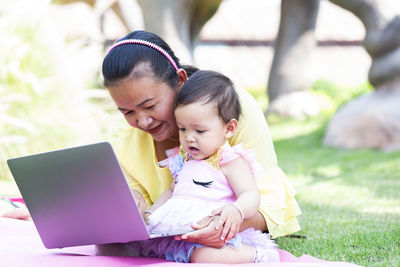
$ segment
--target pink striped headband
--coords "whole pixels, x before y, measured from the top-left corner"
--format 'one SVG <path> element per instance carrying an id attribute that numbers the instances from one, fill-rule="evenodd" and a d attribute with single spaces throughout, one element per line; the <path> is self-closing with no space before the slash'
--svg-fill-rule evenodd
<path id="1" fill-rule="evenodd" d="M 109 50 L 107 54 L 110 53 L 111 50 L 118 46 L 126 44 L 138 44 L 147 46 L 154 49 L 159 52 L 164 56 L 167 58 L 167 59 L 172 65 L 177 72 L 179 68 L 177 65 L 170 55 L 163 49 L 159 46 L 148 41 L 137 39 L 125 39 L 127 40 L 122 40 L 114 44 Z"/>

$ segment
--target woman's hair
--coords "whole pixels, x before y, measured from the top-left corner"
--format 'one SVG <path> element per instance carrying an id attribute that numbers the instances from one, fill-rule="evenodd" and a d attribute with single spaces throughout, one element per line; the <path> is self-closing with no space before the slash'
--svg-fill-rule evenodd
<path id="1" fill-rule="evenodd" d="M 128 43 L 116 46 L 110 50 L 103 60 L 102 71 L 104 79 L 104 86 L 107 87 L 111 86 L 127 78 L 138 78 L 150 75 L 156 77 L 159 81 L 167 83 L 170 86 L 175 89 L 179 83 L 179 78 L 175 69 L 167 57 L 151 46 L 134 43 Z M 179 60 L 166 42 L 156 34 L 144 31 L 134 31 L 116 42 L 135 39 L 151 43 L 151 44 L 159 47 L 169 55 L 178 68 L 183 68 L 180 64 Z M 189 72 L 193 72 L 195 68 L 191 66 L 186 66 Z"/>
<path id="2" fill-rule="evenodd" d="M 192 75 L 182 87 L 177 97 L 175 108 L 197 102 L 203 102 L 204 104 L 215 103 L 217 107 L 219 116 L 224 122 L 228 122 L 232 119 L 238 120 L 241 112 L 241 108 L 237 94 L 230 79 L 224 75 L 215 71 L 199 70 Z"/>

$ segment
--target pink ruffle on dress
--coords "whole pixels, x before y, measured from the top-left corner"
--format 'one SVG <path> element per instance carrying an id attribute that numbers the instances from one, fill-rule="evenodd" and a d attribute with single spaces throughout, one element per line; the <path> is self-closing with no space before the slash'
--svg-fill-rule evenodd
<path id="1" fill-rule="evenodd" d="M 175 179 L 175 186 L 172 197 L 168 201 L 149 216 L 150 228 L 151 231 L 161 231 L 175 229 L 185 228 L 211 214 L 213 210 L 236 200 L 236 196 L 227 179 L 220 168 L 229 162 L 241 156 L 250 166 L 255 177 L 259 173 L 260 168 L 255 158 L 255 153 L 248 150 L 244 150 L 242 144 L 236 145 L 232 147 L 227 143 L 216 154 L 205 160 L 196 160 L 186 159 L 184 155 L 180 154 L 178 148 L 167 151 L 168 159 L 160 162 L 160 166 L 168 166 Z M 276 246 L 268 235 L 251 228 L 239 233 L 236 238 L 233 239 L 227 244 L 238 249 L 243 244 L 255 247 L 257 260 L 266 261 L 279 261 L 278 252 L 274 249 Z"/>

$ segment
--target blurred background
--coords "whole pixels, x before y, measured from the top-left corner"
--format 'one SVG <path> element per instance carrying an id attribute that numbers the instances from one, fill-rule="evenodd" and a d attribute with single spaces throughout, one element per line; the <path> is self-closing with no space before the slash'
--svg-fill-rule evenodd
<path id="1" fill-rule="evenodd" d="M 280 164 L 298 190 L 297 198 L 305 215 L 301 221 L 304 234 L 309 241 L 280 239 L 279 245 L 293 252 L 312 254 L 325 259 L 346 260 L 363 264 L 399 264 L 399 241 L 390 242 L 400 235 L 400 151 L 400 4 L 398 0 L 202 0 L 53 0 L 0 0 L 0 196 L 14 196 L 19 194 L 6 163 L 8 158 L 110 139 L 110 128 L 126 127 L 102 83 L 101 64 L 108 47 L 114 42 L 133 30 L 145 29 L 161 35 L 170 45 L 182 62 L 222 72 L 253 95 L 265 114 L 270 126 Z M 369 233 L 360 242 L 365 246 L 348 245 L 356 233 Z M 342 257 L 335 254 L 333 246 L 347 251 Z M 327 227 L 331 229 L 327 239 L 322 233 Z M 354 225 L 347 230 L 342 228 L 350 222 Z M 376 250 L 377 244 L 371 244 L 372 238 L 383 250 Z M 376 232 L 377 224 L 381 232 Z"/>
<path id="2" fill-rule="evenodd" d="M 119 1 L 12 1 L 2 0 L 0 8 L 2 41 L 0 45 L 1 74 L 0 87 L 1 170 L 0 177 L 4 179 L 11 178 L 4 161 L 9 157 L 49 150 L 55 148 L 95 141 L 107 137 L 107 129 L 118 115 L 102 85 L 101 64 L 107 47 L 119 38 L 136 29 L 144 29 L 143 12 L 136 1 L 127 1 L 130 17 L 128 22 L 112 8 Z M 183 63 L 193 64 L 201 68 L 220 71 L 229 76 L 237 85 L 253 91 L 260 96 L 258 100 L 264 111 L 267 106 L 266 88 L 274 53 L 273 44 L 278 32 L 280 12 L 280 1 L 246 0 L 228 0 L 224 1 L 210 1 L 220 4 L 212 17 L 206 22 L 197 37 L 192 53 L 179 42 L 180 36 L 165 37 Z M 349 12 L 327 1 L 322 1 L 315 29 L 316 48 L 312 56 L 315 60 L 307 66 L 311 80 L 353 87 L 366 83 L 370 59 L 361 44 L 365 31 L 360 21 Z M 161 19 L 150 23 L 158 25 Z M 163 36 L 166 30 L 160 31 Z"/>

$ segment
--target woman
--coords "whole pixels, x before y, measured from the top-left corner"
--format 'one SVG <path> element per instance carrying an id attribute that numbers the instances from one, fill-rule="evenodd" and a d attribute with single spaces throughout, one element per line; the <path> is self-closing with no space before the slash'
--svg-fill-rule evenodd
<path id="1" fill-rule="evenodd" d="M 172 177 L 168 169 L 158 167 L 157 163 L 167 157 L 165 151 L 178 145 L 178 129 L 176 125 L 173 109 L 177 94 L 190 75 L 196 70 L 192 67 L 182 66 L 168 45 L 157 35 L 143 31 L 136 31 L 129 34 L 114 45 L 107 54 L 103 62 L 104 85 L 108 88 L 111 96 L 131 128 L 117 132 L 113 145 L 131 188 L 143 211 L 160 197 L 163 191 L 169 187 Z M 257 182 L 261 196 L 261 203 L 258 213 L 241 224 L 240 231 L 252 227 L 263 231 L 267 231 L 274 237 L 286 235 L 300 230 L 296 217 L 301 213 L 294 196 L 295 193 L 287 178 L 278 165 L 267 123 L 255 100 L 244 90 L 237 89 L 243 111 L 239 121 L 238 128 L 235 135 L 228 140 L 231 146 L 242 142 L 246 148 L 254 149 L 260 162 L 264 169 L 264 176 Z M 224 245 L 224 241 L 220 239 L 220 230 L 215 230 L 216 217 L 207 217 L 192 227 L 197 230 L 175 238 L 203 244 L 209 246 L 220 247 Z"/>

